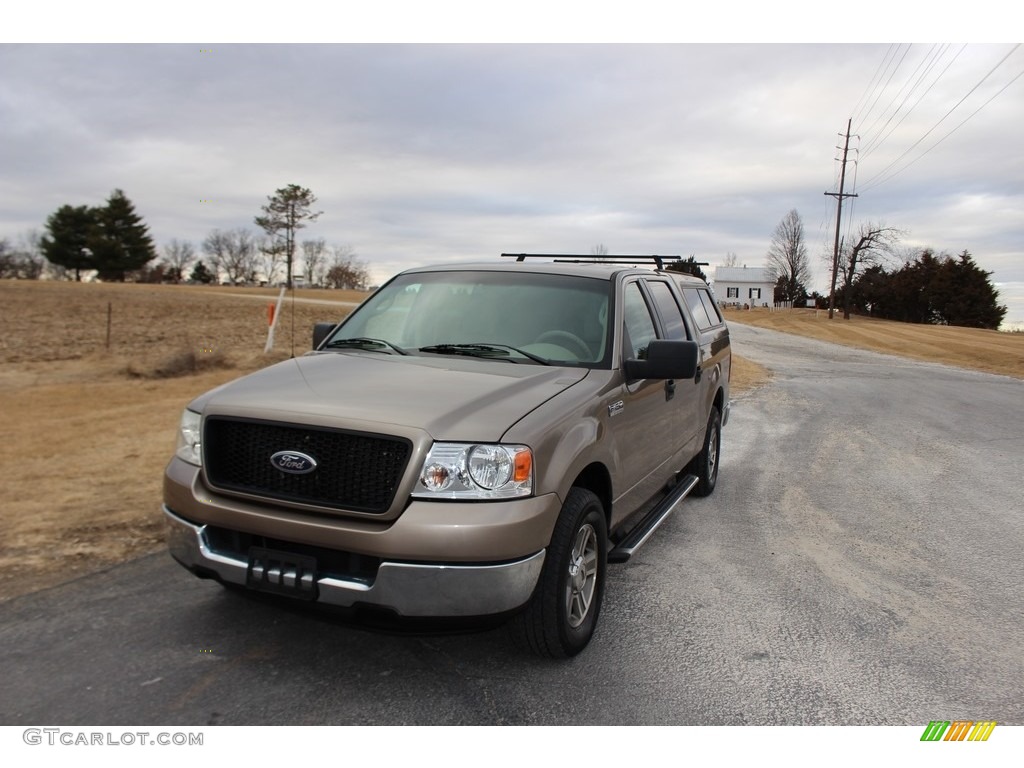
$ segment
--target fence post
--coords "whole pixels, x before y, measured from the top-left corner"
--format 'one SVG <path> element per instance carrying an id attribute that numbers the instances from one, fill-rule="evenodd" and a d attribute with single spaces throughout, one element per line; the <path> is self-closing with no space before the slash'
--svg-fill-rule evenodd
<path id="1" fill-rule="evenodd" d="M 266 355 L 273 347 L 274 341 L 274 332 L 277 325 L 280 314 L 281 305 L 285 294 L 286 288 L 282 287 L 275 306 L 268 304 L 268 335 L 264 351 Z"/>

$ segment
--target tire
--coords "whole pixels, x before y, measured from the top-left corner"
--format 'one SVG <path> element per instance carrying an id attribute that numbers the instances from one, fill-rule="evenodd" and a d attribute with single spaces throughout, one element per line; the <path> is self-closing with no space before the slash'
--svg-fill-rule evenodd
<path id="1" fill-rule="evenodd" d="M 525 609 L 511 620 L 509 630 L 516 644 L 540 656 L 563 658 L 574 656 L 586 647 L 594 633 L 603 599 L 607 561 L 607 531 L 603 508 L 596 495 L 585 489 L 574 487 L 570 491 L 558 518 L 539 581 Z"/>
<path id="2" fill-rule="evenodd" d="M 701 452 L 694 459 L 689 468 L 698 478 L 698 483 L 692 493 L 699 497 L 705 497 L 712 494 L 716 486 L 721 455 L 721 417 L 717 407 L 712 406 L 708 421 L 704 442 Z"/>

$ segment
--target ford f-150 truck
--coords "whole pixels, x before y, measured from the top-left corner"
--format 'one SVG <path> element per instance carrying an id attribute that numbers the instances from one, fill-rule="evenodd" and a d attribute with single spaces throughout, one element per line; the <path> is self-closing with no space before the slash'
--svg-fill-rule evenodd
<path id="1" fill-rule="evenodd" d="M 337 606 L 383 610 L 399 617 L 486 617 L 507 619 L 514 638 L 539 655 L 574 656 L 588 644 L 598 623 L 608 563 L 626 562 L 688 494 L 709 495 L 718 481 L 722 428 L 729 416 L 730 336 L 709 287 L 697 277 L 663 269 L 665 257 L 529 258 L 522 254 L 503 261 L 409 269 L 387 282 L 340 323 L 316 326 L 313 351 L 253 373 L 197 397 L 183 412 L 175 454 L 165 471 L 163 506 L 171 555 L 194 574 L 229 585 Z"/>

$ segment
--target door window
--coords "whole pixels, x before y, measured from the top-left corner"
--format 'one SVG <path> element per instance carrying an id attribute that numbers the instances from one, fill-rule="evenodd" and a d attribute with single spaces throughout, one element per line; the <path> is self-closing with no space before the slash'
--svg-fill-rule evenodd
<path id="1" fill-rule="evenodd" d="M 625 285 L 623 313 L 626 332 L 624 342 L 624 349 L 626 353 L 626 358 L 641 359 L 646 359 L 647 348 L 651 340 L 656 338 L 655 324 L 648 306 L 640 290 L 639 283 L 633 282 Z"/>

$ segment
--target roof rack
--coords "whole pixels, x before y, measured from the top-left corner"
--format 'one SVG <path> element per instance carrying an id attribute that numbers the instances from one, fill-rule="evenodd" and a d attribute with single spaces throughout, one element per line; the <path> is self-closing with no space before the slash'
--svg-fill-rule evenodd
<path id="1" fill-rule="evenodd" d="M 530 258 L 537 258 L 552 259 L 557 263 L 630 263 L 649 262 L 654 263 L 659 270 L 664 270 L 664 261 L 677 261 L 682 258 L 678 255 L 603 255 L 551 254 L 501 253 L 502 258 L 515 258 L 518 263 Z"/>

